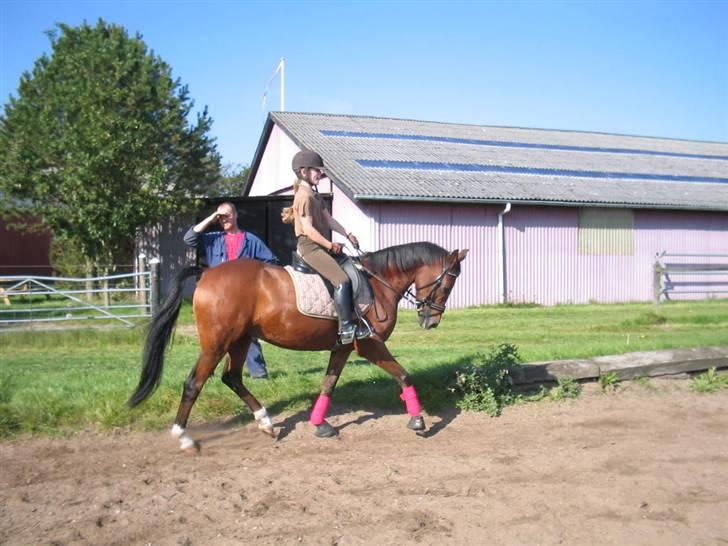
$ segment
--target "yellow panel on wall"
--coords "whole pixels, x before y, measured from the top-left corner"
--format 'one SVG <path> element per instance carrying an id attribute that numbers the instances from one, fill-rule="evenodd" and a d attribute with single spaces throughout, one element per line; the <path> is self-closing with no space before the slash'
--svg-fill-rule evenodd
<path id="1" fill-rule="evenodd" d="M 583 255 L 634 255 L 634 218 L 632 209 L 588 208 L 582 208 L 580 212 L 579 225 L 579 253 Z"/>

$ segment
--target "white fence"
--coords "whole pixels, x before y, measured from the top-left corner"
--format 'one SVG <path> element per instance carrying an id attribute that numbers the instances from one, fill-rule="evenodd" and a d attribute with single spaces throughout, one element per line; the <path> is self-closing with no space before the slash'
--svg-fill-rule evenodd
<path id="1" fill-rule="evenodd" d="M 140 260 L 137 272 L 89 278 L 83 278 L 24 275 L 0 276 L 0 332 L 24 330 L 43 327 L 60 329 L 86 327 L 100 322 L 133 326 L 140 320 L 152 317 L 159 303 L 159 260 L 152 259 L 147 269 L 145 260 Z"/>
<path id="2" fill-rule="evenodd" d="M 662 297 L 668 300 L 674 295 L 686 295 L 693 298 L 702 298 L 715 297 L 720 294 L 728 294 L 728 254 L 706 254 L 672 253 L 663 252 L 657 254 L 653 269 L 654 302 L 658 306 Z M 673 259 L 669 263 L 666 259 Z"/>

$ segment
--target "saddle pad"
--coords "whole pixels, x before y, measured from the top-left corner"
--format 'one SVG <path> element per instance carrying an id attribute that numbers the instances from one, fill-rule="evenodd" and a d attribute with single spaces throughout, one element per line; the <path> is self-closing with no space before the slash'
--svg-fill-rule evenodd
<path id="1" fill-rule="evenodd" d="M 307 316 L 334 320 L 338 317 L 333 300 L 325 286 L 322 278 L 317 274 L 306 274 L 295 271 L 290 265 L 283 268 L 288 272 L 292 279 L 295 288 L 296 296 L 296 301 L 299 312 Z M 357 302 L 360 314 L 365 315 L 371 306 L 372 302 Z"/>

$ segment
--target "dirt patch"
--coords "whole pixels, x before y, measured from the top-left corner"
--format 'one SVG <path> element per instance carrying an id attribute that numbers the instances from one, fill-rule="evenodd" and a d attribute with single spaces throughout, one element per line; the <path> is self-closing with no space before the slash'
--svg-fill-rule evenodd
<path id="1" fill-rule="evenodd" d="M 593 384 L 577 401 L 551 402 L 508 408 L 500 418 L 454 412 L 429 417 L 430 436 L 422 439 L 406 429 L 407 415 L 374 415 L 364 411 L 334 415 L 329 421 L 341 430 L 338 439 L 315 439 L 304 414 L 273 417 L 281 436 L 276 442 L 237 420 L 193 426 L 190 431 L 203 445 L 199 455 L 183 454 L 167 432 L 98 434 L 84 433 L 65 438 L 21 440 L 0 444 L 0 543 L 11 545 L 52 544 L 119 544 L 191 545 L 204 544 L 473 544 L 728 544 L 728 391 L 703 396 L 688 391 L 686 381 L 658 380 L 653 391 L 636 385 L 611 395 L 602 395 Z"/>

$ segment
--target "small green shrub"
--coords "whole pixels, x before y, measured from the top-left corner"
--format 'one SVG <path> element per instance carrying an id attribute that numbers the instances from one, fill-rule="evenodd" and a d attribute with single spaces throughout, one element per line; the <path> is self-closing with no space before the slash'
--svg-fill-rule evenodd
<path id="1" fill-rule="evenodd" d="M 717 391 L 723 388 L 728 388 L 728 375 L 722 374 L 718 374 L 714 366 L 707 371 L 693 378 L 690 384 L 691 390 L 701 393 L 709 393 Z"/>
<path id="2" fill-rule="evenodd" d="M 578 382 L 571 378 L 558 378 L 558 384 L 549 391 L 549 395 L 552 400 L 559 401 L 566 399 L 570 399 L 577 398 L 581 392 L 581 387 Z"/>
<path id="3" fill-rule="evenodd" d="M 521 362 L 516 345 L 506 343 L 493 348 L 488 354 L 479 354 L 474 358 L 476 362 L 462 369 L 456 371 L 455 385 L 452 390 L 461 393 L 463 397 L 456 403 L 459 408 L 470 411 L 482 411 L 493 417 L 500 415 L 502 408 L 515 402 L 516 396 L 513 392 L 510 371 Z"/>
<path id="4" fill-rule="evenodd" d="M 599 381 L 601 388 L 604 393 L 614 392 L 618 389 L 620 382 L 617 376 L 616 372 L 613 371 L 606 374 L 599 375 Z"/>

